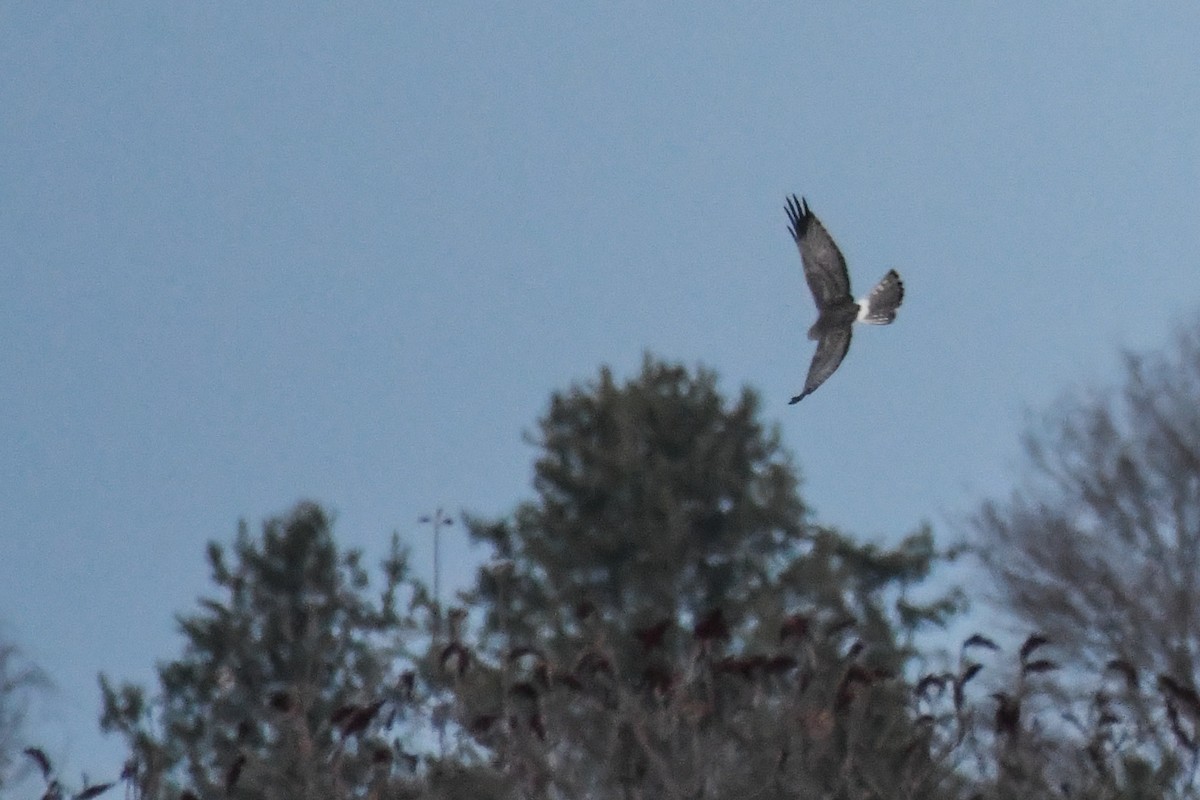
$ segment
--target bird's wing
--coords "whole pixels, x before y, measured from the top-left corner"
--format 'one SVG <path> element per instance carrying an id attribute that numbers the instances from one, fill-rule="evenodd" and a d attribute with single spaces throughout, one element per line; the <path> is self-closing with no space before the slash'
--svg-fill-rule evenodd
<path id="1" fill-rule="evenodd" d="M 800 251 L 805 276 L 819 311 L 841 303 L 851 301 L 849 278 L 844 258 L 831 237 L 817 218 L 809 210 L 805 201 L 793 195 L 787 200 L 786 209 L 790 222 L 789 230 Z"/>
<path id="2" fill-rule="evenodd" d="M 847 325 L 827 330 L 822 334 L 810 366 L 803 391 L 791 399 L 790 404 L 795 404 L 814 391 L 836 371 L 848 351 L 851 338 L 851 327 Z"/>

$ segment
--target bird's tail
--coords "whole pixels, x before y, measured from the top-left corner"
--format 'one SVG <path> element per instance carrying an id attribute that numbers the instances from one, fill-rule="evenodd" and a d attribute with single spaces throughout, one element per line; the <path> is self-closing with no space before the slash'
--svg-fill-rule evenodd
<path id="1" fill-rule="evenodd" d="M 889 324 L 895 319 L 897 310 L 901 304 L 904 294 L 903 284 L 896 270 L 890 270 L 872 290 L 868 296 L 858 301 L 859 309 L 857 320 L 864 323 L 879 325 Z"/>

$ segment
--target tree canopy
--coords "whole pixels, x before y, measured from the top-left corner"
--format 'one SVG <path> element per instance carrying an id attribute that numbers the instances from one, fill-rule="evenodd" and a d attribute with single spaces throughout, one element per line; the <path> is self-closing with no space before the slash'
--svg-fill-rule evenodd
<path id="1" fill-rule="evenodd" d="M 639 378 L 620 387 L 606 368 L 594 383 L 554 394 L 534 440 L 539 452 L 535 465 L 535 501 L 521 503 L 510 518 L 491 524 L 472 519 L 469 533 L 496 546 L 496 557 L 517 559 L 524 597 L 509 596 L 536 620 L 540 610 L 556 616 L 558 609 L 588 602 L 604 612 L 630 619 L 702 613 L 717 602 L 746 599 L 777 577 L 783 555 L 806 535 L 805 509 L 796 493 L 796 475 L 774 432 L 765 430 L 757 418 L 758 398 L 748 389 L 730 406 L 717 391 L 715 374 L 701 369 L 694 378 L 684 368 L 647 359 Z"/>
<path id="2" fill-rule="evenodd" d="M 124 735 L 132 755 L 124 775 L 132 797 L 177 800 L 219 798 L 632 798 L 817 797 L 882 800 L 926 798 L 1188 797 L 1198 767 L 1200 704 L 1192 679 L 1164 649 L 1161 664 L 1118 651 L 1095 674 L 1057 680 L 1077 652 L 1103 658 L 1104 649 L 1069 624 L 1104 626 L 1098 615 L 1059 618 L 1052 591 L 1028 607 L 1031 632 L 1012 654 L 985 632 L 967 636 L 954 660 L 936 661 L 916 649 L 917 631 L 955 619 L 962 595 L 930 578 L 945 556 L 924 526 L 883 547 L 822 525 L 800 496 L 798 471 L 750 388 L 727 400 L 712 372 L 646 358 L 639 373 L 621 382 L 608 370 L 553 395 L 530 441 L 537 447 L 532 496 L 498 519 L 464 518 L 470 537 L 491 551 L 472 588 L 443 608 L 411 574 L 395 537 L 375 584 L 359 553 L 338 547 L 329 513 L 309 502 L 265 523 L 256 537 L 242 524 L 232 548 L 210 543 L 207 554 L 215 591 L 179 617 L 183 653 L 159 665 L 156 692 L 104 679 L 104 728 Z M 1180 470 L 1188 466 L 1187 387 L 1177 362 L 1131 359 L 1128 399 L 1154 423 L 1135 423 L 1105 406 L 1072 421 L 1050 452 L 1034 450 L 1062 493 L 1011 506 L 989 505 L 980 520 L 1004 520 L 1006 510 L 1054 510 L 1047 497 L 1071 500 L 1051 520 L 1094 559 L 1107 552 L 1086 538 L 1108 536 L 1112 559 L 1119 541 L 1158 542 L 1159 553 L 1192 529 Z M 1039 586 L 1037 569 L 1055 561 L 1009 563 L 1011 574 Z M 1093 566 L 1067 561 L 1058 575 L 1064 586 Z M 1148 554 L 1109 567 L 1136 576 Z M 91 799 L 111 786 L 88 785 L 74 797 Z M 1132 479 L 1123 459 L 1158 477 Z M 1035 544 L 1048 528 L 1033 526 L 1020 541 Z M 1180 570 L 1164 609 L 1186 583 Z M 62 790 L 43 753 L 46 781 Z M 1148 527 L 1122 539 L 1120 525 Z M 1126 591 L 1151 592 L 1152 582 L 1134 583 Z"/>
<path id="3" fill-rule="evenodd" d="M 116 685 L 101 676 L 104 704 L 101 728 L 122 734 L 130 745 L 132 772 L 143 796 L 243 797 L 292 799 L 345 796 L 346 787 L 373 786 L 383 754 L 390 765 L 399 743 L 353 738 L 387 702 L 403 707 L 405 652 L 417 623 L 398 610 L 398 593 L 406 581 L 407 560 L 395 541 L 383 567 L 382 586 L 373 598 L 359 551 L 341 551 L 333 538 L 329 515 L 315 504 L 301 503 L 286 516 L 266 521 L 260 537 L 251 537 L 246 524 L 241 525 L 231 555 L 217 541 L 209 544 L 207 556 L 217 596 L 200 598 L 197 610 L 177 617 L 185 642 L 182 655 L 158 665 L 159 693 L 151 697 L 133 684 Z"/>
<path id="4" fill-rule="evenodd" d="M 973 530 L 999 588 L 1003 608 L 1056 643 L 1064 660 L 1080 670 L 1076 688 L 1093 702 L 1120 700 L 1128 715 L 1123 737 L 1185 791 L 1194 788 L 1200 707 L 1200 445 L 1200 325 L 1179 330 L 1171 346 L 1160 352 L 1125 355 L 1123 381 L 1119 387 L 1066 397 L 1025 436 L 1025 480 L 1008 498 L 984 502 L 973 518 Z"/>
<path id="5" fill-rule="evenodd" d="M 863 545 L 815 523 L 798 493 L 799 477 L 775 430 L 760 421 L 757 394 L 745 388 L 731 404 L 719 393 L 714 373 L 646 358 L 639 375 L 620 385 L 605 368 L 595 380 L 553 395 L 538 428 L 533 500 L 520 504 L 509 519 L 468 521 L 471 535 L 495 548 L 495 561 L 481 571 L 474 601 L 486 612 L 480 682 L 502 690 L 463 692 L 467 727 L 508 718 L 516 704 L 511 688 L 523 686 L 519 729 L 554 748 L 530 748 L 484 736 L 562 793 L 622 797 L 790 796 L 799 786 L 816 793 L 881 790 L 901 771 L 913 778 L 905 790 L 932 792 L 941 774 L 909 739 L 916 734 L 904 686 L 910 653 L 901 646 L 901 629 L 942 621 L 958 607 L 951 596 L 921 606 L 907 595 L 938 560 L 928 530 L 917 531 L 893 550 Z M 561 759 L 575 766 L 572 772 L 550 768 Z"/>

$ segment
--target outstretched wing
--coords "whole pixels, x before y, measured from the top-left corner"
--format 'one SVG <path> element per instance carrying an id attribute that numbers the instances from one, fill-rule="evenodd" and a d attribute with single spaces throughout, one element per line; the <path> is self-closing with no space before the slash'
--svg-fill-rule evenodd
<path id="1" fill-rule="evenodd" d="M 814 391 L 836 371 L 848 351 L 851 338 L 851 327 L 847 325 L 827 330 L 822 334 L 810 366 L 803 391 L 790 400 L 790 404 L 795 404 Z"/>
<path id="2" fill-rule="evenodd" d="M 822 311 L 829 307 L 852 301 L 849 279 L 845 260 L 833 240 L 818 219 L 809 211 L 806 201 L 793 195 L 787 200 L 786 209 L 790 222 L 789 230 L 800 251 L 805 276 L 818 310 Z"/>

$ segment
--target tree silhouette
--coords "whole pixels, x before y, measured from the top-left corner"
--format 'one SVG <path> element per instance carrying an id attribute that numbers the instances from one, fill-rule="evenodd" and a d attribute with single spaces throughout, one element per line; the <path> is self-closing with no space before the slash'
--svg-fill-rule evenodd
<path id="1" fill-rule="evenodd" d="M 887 547 L 863 543 L 815 521 L 798 494 L 796 471 L 775 430 L 760 422 L 756 395 L 744 389 L 732 403 L 717 390 L 716 376 L 647 358 L 639 374 L 620 384 L 604 369 L 596 380 L 553 395 L 535 436 L 534 497 L 500 520 L 466 519 L 469 535 L 493 551 L 472 588 L 443 610 L 408 574 L 396 540 L 374 595 L 358 553 L 337 548 L 327 513 L 303 503 L 252 538 L 243 524 L 232 551 L 210 544 L 208 558 L 217 592 L 179 620 L 186 644 L 180 657 L 160 664 L 157 694 L 104 681 L 104 728 L 122 733 L 130 747 L 126 795 L 135 798 L 355 798 L 404 799 L 627 798 L 821 797 L 863 800 L 1090 797 L 1105 800 L 1192 796 L 1199 746 L 1200 696 L 1189 679 L 1112 656 L 1091 673 L 1068 670 L 1076 645 L 1042 623 L 1011 653 L 987 630 L 964 639 L 957 662 L 931 670 L 914 648 L 914 632 L 954 617 L 962 602 L 926 580 L 943 557 L 924 528 Z M 43 752 L 37 751 L 49 789 L 67 796 Z M 99 795 L 113 784 L 86 785 L 75 797 Z"/>
<path id="2" fill-rule="evenodd" d="M 1200 665 L 1200 402 L 1200 325 L 1179 331 L 1171 347 L 1162 352 L 1126 355 L 1123 385 L 1115 390 L 1068 398 L 1026 435 L 1026 481 L 1006 499 L 985 502 L 973 518 L 973 527 L 1004 604 L 1019 620 L 1050 637 L 1070 664 L 1097 678 L 1080 684 L 1081 690 L 1100 692 L 1105 703 L 1119 700 L 1129 714 L 1128 748 L 1151 756 L 1146 770 L 1162 769 L 1160 787 L 1174 783 L 1177 791 L 1193 785 L 1200 701 L 1195 701 Z"/>
<path id="3" fill-rule="evenodd" d="M 404 771 L 399 740 L 389 742 L 378 736 L 378 717 L 403 713 L 412 699 L 401 674 L 406 656 L 401 646 L 416 630 L 416 622 L 397 611 L 398 594 L 406 580 L 406 559 L 395 543 L 384 567 L 383 588 L 375 598 L 369 597 L 369 579 L 358 551 L 341 552 L 334 542 L 328 515 L 312 503 L 301 503 L 287 516 L 266 522 L 260 539 L 251 538 L 245 525 L 240 526 L 231 562 L 221 544 L 209 543 L 208 560 L 218 597 L 200 599 L 198 611 L 177 617 L 186 642 L 182 656 L 158 665 L 159 693 L 152 698 L 134 685 L 115 686 L 102 675 L 103 704 L 102 729 L 122 733 L 131 749 L 130 776 L 142 798 L 170 797 L 323 798 L 355 796 L 366 787 L 389 785 Z"/>
<path id="4" fill-rule="evenodd" d="M 781 568 L 781 557 L 806 536 L 805 510 L 795 492 L 795 472 L 779 445 L 777 431 L 766 431 L 757 419 L 758 399 L 749 389 L 728 409 L 715 389 L 716 375 L 702 369 L 694 380 L 684 368 L 646 359 L 640 379 L 620 387 L 605 368 L 596 384 L 555 394 L 541 423 L 534 482 L 538 500 L 520 505 L 511 519 L 491 525 L 472 519 L 471 535 L 495 544 L 499 557 L 516 557 L 523 578 L 535 564 L 539 574 L 507 599 L 519 608 L 521 619 L 540 626 L 562 608 L 588 603 L 602 613 L 632 620 L 702 614 L 717 602 L 742 602 L 771 581 Z"/>
<path id="5" fill-rule="evenodd" d="M 523 792 L 553 796 L 652 797 L 937 796 L 948 776 L 919 744 L 905 671 L 910 658 L 897 633 L 943 619 L 957 608 L 952 598 L 919 605 L 907 595 L 938 559 L 928 531 L 919 531 L 892 550 L 861 544 L 813 522 L 798 493 L 796 472 L 775 431 L 760 421 L 758 396 L 747 388 L 731 404 L 718 392 L 715 374 L 646 358 L 639 375 L 620 385 L 606 368 L 595 381 L 554 394 L 538 428 L 533 500 L 519 505 L 508 520 L 467 520 L 471 536 L 494 547 L 496 559 L 481 571 L 473 600 L 485 611 L 479 643 L 466 672 L 443 670 L 443 679 L 456 690 L 460 723 L 493 760 L 508 765 Z M 446 648 L 467 646 L 461 630 Z"/>

